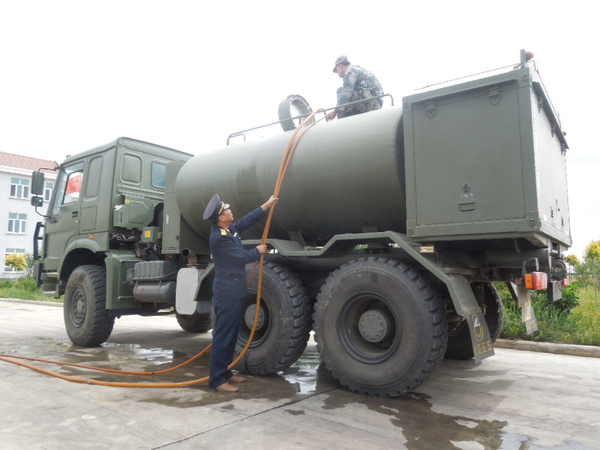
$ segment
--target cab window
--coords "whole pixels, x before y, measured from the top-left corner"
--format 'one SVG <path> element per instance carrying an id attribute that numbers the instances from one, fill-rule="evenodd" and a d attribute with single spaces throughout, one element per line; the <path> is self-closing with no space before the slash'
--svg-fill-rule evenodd
<path id="1" fill-rule="evenodd" d="M 162 188 L 164 189 L 165 183 L 166 165 L 158 162 L 152 162 L 152 169 L 151 174 L 152 172 L 151 182 L 153 187 Z"/>
<path id="2" fill-rule="evenodd" d="M 57 190 L 55 198 L 55 202 L 52 209 L 52 214 L 53 216 L 58 214 L 62 205 L 78 202 L 80 198 L 83 180 L 84 163 L 80 163 L 66 168 L 61 172 L 57 185 Z"/>

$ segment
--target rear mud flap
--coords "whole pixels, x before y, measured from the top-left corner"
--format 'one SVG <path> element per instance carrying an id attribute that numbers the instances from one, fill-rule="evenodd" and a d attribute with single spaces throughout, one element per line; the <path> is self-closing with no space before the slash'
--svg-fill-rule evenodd
<path id="1" fill-rule="evenodd" d="M 495 354 L 489 330 L 482 311 L 477 301 L 469 283 L 463 276 L 450 274 L 445 281 L 458 314 L 465 318 L 468 322 L 473 348 L 474 358 L 478 362 Z"/>
<path id="2" fill-rule="evenodd" d="M 539 330 L 538 323 L 531 299 L 531 293 L 520 283 L 516 284 L 511 282 L 506 284 L 511 292 L 512 296 L 518 300 L 518 303 L 522 310 L 522 321 L 525 325 L 527 334 L 531 334 Z"/>

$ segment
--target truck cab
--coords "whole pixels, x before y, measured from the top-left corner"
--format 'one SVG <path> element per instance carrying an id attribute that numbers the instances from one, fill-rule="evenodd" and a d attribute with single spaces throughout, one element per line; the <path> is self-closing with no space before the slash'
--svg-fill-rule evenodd
<path id="1" fill-rule="evenodd" d="M 83 264 L 102 264 L 108 252 L 117 251 L 129 252 L 141 259 L 151 259 L 156 251 L 151 245 L 140 245 L 142 230 L 147 227 L 162 226 L 162 211 L 165 194 L 165 177 L 167 164 L 174 161 L 185 161 L 193 155 L 152 144 L 127 138 L 119 138 L 113 142 L 66 159 L 60 167 L 57 183 L 44 225 L 38 225 L 34 242 L 36 262 L 35 275 L 44 292 L 59 297 L 64 294 L 67 282 L 73 270 Z M 44 240 L 41 252 L 37 250 L 39 240 Z M 43 239 L 39 234 L 44 227 Z"/>

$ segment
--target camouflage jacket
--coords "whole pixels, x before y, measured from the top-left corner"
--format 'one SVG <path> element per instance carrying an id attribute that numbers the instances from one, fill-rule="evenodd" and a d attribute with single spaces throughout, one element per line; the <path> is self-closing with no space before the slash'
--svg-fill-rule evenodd
<path id="1" fill-rule="evenodd" d="M 337 106 L 356 101 L 383 95 L 383 90 L 377 78 L 369 71 L 358 66 L 350 64 L 343 78 L 343 84 L 342 88 L 338 90 L 338 99 Z"/>

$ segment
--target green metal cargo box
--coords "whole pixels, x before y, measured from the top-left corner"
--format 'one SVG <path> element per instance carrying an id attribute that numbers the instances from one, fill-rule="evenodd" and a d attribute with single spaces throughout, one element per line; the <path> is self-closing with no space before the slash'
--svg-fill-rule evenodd
<path id="1" fill-rule="evenodd" d="M 567 246 L 571 245 L 565 158 L 567 146 L 559 121 L 537 72 L 533 66 L 526 66 L 491 76 L 408 96 L 403 99 L 404 113 L 407 215 L 407 231 L 409 236 L 421 242 L 468 240 L 525 239 L 537 247 L 548 247 L 551 243 Z"/>

